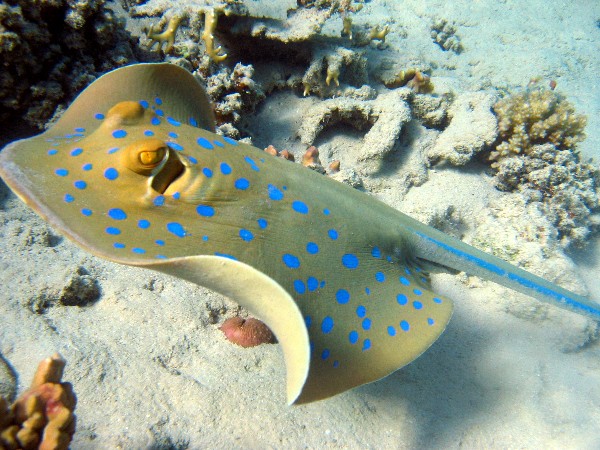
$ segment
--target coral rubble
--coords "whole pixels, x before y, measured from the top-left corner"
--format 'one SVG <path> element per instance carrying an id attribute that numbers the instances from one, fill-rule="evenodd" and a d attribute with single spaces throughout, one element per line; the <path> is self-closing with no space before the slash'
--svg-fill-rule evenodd
<path id="1" fill-rule="evenodd" d="M 30 388 L 25 392 L 9 407 L 7 401 L 0 397 L 0 449 L 24 449 L 59 450 L 68 448 L 75 430 L 75 417 L 73 413 L 75 408 L 76 400 L 70 383 L 61 382 L 65 362 L 57 353 L 39 364 Z"/>
<path id="2" fill-rule="evenodd" d="M 431 36 L 435 44 L 436 44 L 445 51 L 451 51 L 458 54 L 464 50 L 459 37 L 456 34 L 456 27 L 452 24 L 448 23 L 448 21 L 444 19 L 437 19 L 431 26 Z"/>
<path id="3" fill-rule="evenodd" d="M 69 101 L 96 76 L 117 66 L 126 64 L 133 56 L 132 46 L 122 21 L 117 19 L 111 11 L 104 6 L 105 0 L 82 1 L 60 0 L 42 0 L 34 2 L 27 0 L 11 0 L 0 3 L 0 52 L 4 66 L 0 72 L 0 122 L 20 115 L 26 123 L 42 129 L 59 104 Z"/>

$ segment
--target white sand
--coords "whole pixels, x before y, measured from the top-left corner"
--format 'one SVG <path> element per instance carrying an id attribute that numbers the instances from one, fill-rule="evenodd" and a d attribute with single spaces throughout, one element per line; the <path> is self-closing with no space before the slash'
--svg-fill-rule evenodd
<path id="1" fill-rule="evenodd" d="M 443 274 L 434 277 L 435 288 L 455 300 L 456 312 L 444 335 L 414 363 L 383 380 L 310 405 L 289 408 L 285 402 L 285 367 L 277 344 L 242 350 L 226 341 L 214 322 L 237 313 L 236 304 L 198 286 L 150 272 L 109 263 L 88 255 L 52 230 L 2 185 L 0 192 L 0 352 L 17 373 L 19 391 L 27 387 L 38 361 L 58 350 L 67 360 L 65 379 L 73 383 L 77 397 L 77 430 L 72 448 L 560 448 L 600 448 L 600 350 L 596 342 L 586 343 L 586 322 L 570 313 L 550 307 L 546 317 L 515 313 L 514 301 L 525 310 L 535 302 L 490 284 Z M 390 17 L 408 33 L 404 40 L 389 34 L 389 45 L 404 54 L 434 52 L 426 58 L 439 64 L 437 75 L 455 77 L 470 87 L 513 87 L 526 85 L 530 78 L 539 75 L 557 80 L 558 88 L 588 117 L 587 140 L 581 145 L 585 154 L 600 159 L 600 58 L 600 30 L 595 23 L 600 17 L 600 2 L 494 1 L 421 2 L 408 0 L 367 3 L 373 18 Z M 396 207 L 408 210 L 422 198 L 433 199 L 432 206 L 453 205 L 469 218 L 499 194 L 480 170 L 437 170 L 421 188 L 412 188 L 405 200 L 393 194 L 394 172 L 378 184 L 376 195 Z M 288 93 L 272 96 L 252 121 L 255 145 L 302 150 L 294 135 L 302 110 L 314 100 L 299 99 Z M 102 297 L 92 306 L 82 308 L 50 305 L 40 314 L 34 306 L 57 297 L 81 266 L 101 285 Z M 456 21 L 465 50 L 460 56 L 432 48 L 428 32 L 432 17 Z M 599 300 L 600 240 L 596 237 L 586 250 L 573 256 L 593 298 Z M 345 130 L 325 133 L 318 142 L 325 154 L 346 145 L 360 145 L 360 134 Z M 277 115 L 278 122 L 265 120 Z"/>

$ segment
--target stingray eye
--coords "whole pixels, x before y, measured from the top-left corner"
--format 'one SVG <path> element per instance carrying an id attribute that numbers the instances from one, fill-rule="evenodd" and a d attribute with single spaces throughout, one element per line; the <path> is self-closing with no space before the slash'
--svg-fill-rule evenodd
<path id="1" fill-rule="evenodd" d="M 152 175 L 153 172 L 163 161 L 168 152 L 168 148 L 165 142 L 158 139 L 147 139 L 134 142 L 125 148 L 122 154 L 124 165 L 131 170 L 138 174 L 147 176 Z"/>

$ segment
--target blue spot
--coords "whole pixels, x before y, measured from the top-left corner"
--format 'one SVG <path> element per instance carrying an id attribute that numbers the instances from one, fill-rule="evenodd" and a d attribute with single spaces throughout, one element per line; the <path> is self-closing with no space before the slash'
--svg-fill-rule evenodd
<path id="1" fill-rule="evenodd" d="M 214 147 L 212 143 L 207 139 L 203 137 L 199 137 L 197 140 L 197 144 L 206 149 L 212 150 Z"/>
<path id="2" fill-rule="evenodd" d="M 371 327 L 372 322 L 371 319 L 367 318 L 366 318 L 362 321 L 361 325 L 364 330 L 369 330 Z"/>
<path id="3" fill-rule="evenodd" d="M 400 328 L 404 331 L 406 332 L 409 331 L 410 327 L 409 323 L 405 320 L 402 320 L 400 323 Z"/>
<path id="4" fill-rule="evenodd" d="M 157 254 L 156 257 L 158 259 L 167 259 L 167 257 L 166 256 L 161 254 Z"/>
<path id="5" fill-rule="evenodd" d="M 387 331 L 390 336 L 394 336 L 396 335 L 396 331 L 394 327 L 392 326 L 388 326 Z"/>
<path id="6" fill-rule="evenodd" d="M 410 281 L 406 278 L 404 277 L 400 277 L 399 282 L 400 280 L 401 284 L 408 286 L 410 285 Z"/>
<path id="7" fill-rule="evenodd" d="M 166 227 L 169 232 L 181 238 L 185 237 L 187 234 L 183 226 L 180 224 L 176 222 L 169 222 L 171 223 L 167 223 Z"/>
<path id="8" fill-rule="evenodd" d="M 52 149 L 48 150 L 47 154 L 51 156 L 57 154 L 58 152 L 58 150 L 56 149 Z"/>
<path id="9" fill-rule="evenodd" d="M 157 97 L 155 99 L 155 103 L 158 105 L 162 105 L 162 103 L 163 103 L 161 98 Z"/>
<path id="10" fill-rule="evenodd" d="M 90 216 L 91 216 L 93 212 L 92 211 L 92 210 L 85 208 L 84 207 L 81 211 L 82 214 L 89 217 Z"/>
<path id="11" fill-rule="evenodd" d="M 213 141 L 214 145 L 215 145 L 222 148 L 224 147 L 224 144 L 219 141 L 215 140 Z"/>
<path id="12" fill-rule="evenodd" d="M 167 122 L 173 126 L 179 127 L 181 124 L 180 122 L 171 117 L 167 117 Z"/>
<path id="13" fill-rule="evenodd" d="M 118 248 L 116 249 L 121 249 L 126 247 L 125 244 L 119 242 L 115 242 L 113 245 L 113 247 Z"/>
<path id="14" fill-rule="evenodd" d="M 166 142 L 167 146 L 177 151 L 183 151 L 184 149 L 184 147 L 179 144 L 175 142 Z"/>
<path id="15" fill-rule="evenodd" d="M 202 204 L 197 206 L 196 210 L 199 215 L 206 217 L 210 217 L 214 216 L 215 213 L 214 208 L 208 205 L 202 205 Z"/>
<path id="16" fill-rule="evenodd" d="M 366 295 L 370 295 L 371 291 L 370 292 L 370 288 L 366 287 L 368 288 L 365 288 L 365 291 Z"/>
<path id="17" fill-rule="evenodd" d="M 74 201 L 74 197 L 71 195 L 67 193 L 66 195 L 65 193 L 64 200 L 65 202 L 69 203 Z"/>
<path id="18" fill-rule="evenodd" d="M 193 164 L 197 164 L 198 160 L 195 157 L 191 156 L 187 155 L 189 156 L 187 156 L 189 161 Z"/>
<path id="19" fill-rule="evenodd" d="M 363 345 L 362 351 L 365 351 L 371 348 L 371 342 L 368 338 L 364 340 Z"/>
<path id="20" fill-rule="evenodd" d="M 223 140 L 231 145 L 238 145 L 238 142 L 228 137 L 224 136 L 223 139 Z"/>
<path id="21" fill-rule="evenodd" d="M 333 368 L 338 368 L 339 366 L 339 362 L 340 361 L 336 360 L 333 363 Z"/>
<path id="22" fill-rule="evenodd" d="M 330 355 L 330 350 L 326 348 L 326 349 L 323 350 L 321 354 L 321 359 L 324 360 L 328 359 Z"/>
<path id="23" fill-rule="evenodd" d="M 156 125 L 154 126 L 160 125 L 161 122 L 159 118 L 157 117 L 152 117 L 151 122 L 152 125 Z"/>
<path id="24" fill-rule="evenodd" d="M 300 262 L 299 258 L 291 254 L 287 253 L 282 256 L 282 259 L 285 265 L 289 267 L 294 269 L 299 267 L 300 266 Z"/>
<path id="25" fill-rule="evenodd" d="M 330 316 L 326 316 L 323 320 L 321 324 L 321 328 L 322 332 L 326 334 L 331 332 L 334 326 L 334 321 Z"/>
<path id="26" fill-rule="evenodd" d="M 127 136 L 127 132 L 125 130 L 119 129 L 120 130 L 115 130 L 112 132 L 112 136 L 115 138 L 123 138 Z"/>
<path id="27" fill-rule="evenodd" d="M 392 262 L 392 257 L 391 256 L 387 256 L 386 259 L 388 262 Z"/>
<path id="28" fill-rule="evenodd" d="M 96 113 L 94 116 L 94 118 L 99 120 L 103 120 L 105 116 L 103 115 L 105 114 L 100 113 Z"/>
<path id="29" fill-rule="evenodd" d="M 384 282 L 385 280 L 385 276 L 383 272 L 377 272 L 375 276 L 376 280 L 379 282 Z"/>
<path id="30" fill-rule="evenodd" d="M 413 305 L 414 309 L 419 310 L 423 308 L 423 304 L 421 302 L 417 301 L 413 301 Z"/>
<path id="31" fill-rule="evenodd" d="M 292 203 L 292 208 L 297 212 L 303 214 L 307 214 L 309 210 L 307 205 L 303 202 L 297 200 Z"/>
<path id="32" fill-rule="evenodd" d="M 68 170 L 63 168 L 59 168 L 61 169 L 56 169 L 55 172 L 56 175 L 63 177 L 68 175 Z"/>
<path id="33" fill-rule="evenodd" d="M 74 187 L 78 189 L 83 190 L 87 187 L 87 183 L 84 181 L 82 180 L 78 180 L 74 182 Z"/>
<path id="34" fill-rule="evenodd" d="M 413 291 L 415 295 L 419 296 L 422 295 L 422 291 L 418 289 L 414 289 Z"/>
<path id="35" fill-rule="evenodd" d="M 343 304 L 347 304 L 350 299 L 350 295 L 348 291 L 344 289 L 339 289 L 336 293 L 336 299 L 338 303 Z"/>
<path id="36" fill-rule="evenodd" d="M 359 261 L 355 254 L 344 254 L 342 257 L 342 264 L 349 269 L 355 269 L 358 267 Z"/>
<path id="37" fill-rule="evenodd" d="M 434 326 L 435 321 L 433 320 L 435 319 L 429 318 L 427 320 L 428 325 L 432 326 L 433 324 Z"/>
<path id="38" fill-rule="evenodd" d="M 135 247 L 136 248 L 132 248 L 132 252 L 139 254 L 144 254 L 147 252 L 144 249 Z"/>
<path id="39" fill-rule="evenodd" d="M 253 170 L 258 171 L 260 171 L 260 169 L 256 164 L 250 157 L 246 156 L 245 155 L 244 159 L 250 166 Z"/>
<path id="40" fill-rule="evenodd" d="M 155 198 L 154 197 L 153 204 L 156 206 L 160 206 L 164 205 L 165 201 L 165 197 L 161 195 L 160 195 Z"/>
<path id="41" fill-rule="evenodd" d="M 202 235 L 202 239 L 203 241 L 207 241 L 209 240 L 208 236 L 204 235 L 203 237 Z"/>
<path id="42" fill-rule="evenodd" d="M 117 208 L 113 208 L 108 211 L 108 216 L 115 220 L 123 220 L 127 218 L 127 216 L 125 212 L 121 209 Z"/>
<path id="43" fill-rule="evenodd" d="M 214 255 L 230 259 L 236 261 L 237 261 L 237 258 L 229 254 L 219 252 L 215 252 Z"/>
<path id="44" fill-rule="evenodd" d="M 328 229 L 328 236 L 333 240 L 337 240 L 338 236 L 338 232 L 334 229 L 330 229 L 329 231 Z"/>
<path id="45" fill-rule="evenodd" d="M 84 152 L 82 148 L 77 148 L 73 150 L 70 153 L 71 156 L 77 156 Z"/>
<path id="46" fill-rule="evenodd" d="M 151 130 L 145 130 L 144 133 L 144 135 L 149 137 L 154 136 L 154 132 Z"/>
<path id="47" fill-rule="evenodd" d="M 284 195 L 282 191 L 272 184 L 269 184 L 268 187 L 269 198 L 275 201 L 279 201 L 283 199 Z"/>
<path id="48" fill-rule="evenodd" d="M 106 231 L 106 233 L 113 235 L 119 235 L 121 232 L 121 230 L 115 227 L 107 227 L 105 231 Z"/>
<path id="49" fill-rule="evenodd" d="M 324 288 L 326 284 L 326 281 L 324 280 L 323 279 L 320 283 L 320 288 Z"/>
<path id="50" fill-rule="evenodd" d="M 143 220 L 139 220 L 137 226 L 142 229 L 146 229 L 150 227 L 151 224 L 150 223 L 148 220 L 142 219 Z"/>
<path id="51" fill-rule="evenodd" d="M 165 241 L 161 240 L 156 240 L 155 243 L 160 246 L 164 246 L 165 245 Z"/>
<path id="52" fill-rule="evenodd" d="M 359 318 L 364 318 L 366 315 L 366 307 L 362 305 L 359 305 L 356 310 L 356 313 Z"/>
<path id="53" fill-rule="evenodd" d="M 191 126 L 198 127 L 199 125 L 196 119 L 192 117 L 189 118 L 189 123 Z"/>
<path id="54" fill-rule="evenodd" d="M 312 317 L 310 316 L 305 316 L 305 323 L 307 328 L 311 328 L 310 327 L 312 323 Z"/>
<path id="55" fill-rule="evenodd" d="M 407 275 L 411 275 L 411 273 L 409 269 L 407 268 L 404 269 L 404 270 Z"/>
<path id="56" fill-rule="evenodd" d="M 87 163 L 83 165 L 82 168 L 85 171 L 90 171 L 93 167 L 91 163 Z"/>
<path id="57" fill-rule="evenodd" d="M 107 168 L 104 173 L 104 177 L 111 181 L 116 179 L 119 175 L 118 171 L 114 168 L 110 167 L 112 168 Z"/>
<path id="58" fill-rule="evenodd" d="M 380 258 L 381 256 L 381 252 L 379 248 L 378 247 L 374 247 L 371 252 L 372 256 L 376 258 Z"/>
<path id="59" fill-rule="evenodd" d="M 159 116 L 162 117 L 164 116 L 164 112 L 160 109 L 155 109 L 155 113 Z"/>
<path id="60" fill-rule="evenodd" d="M 107 154 L 113 154 L 119 150 L 119 148 L 118 147 L 114 147 L 110 149 L 107 152 Z"/>
<path id="61" fill-rule="evenodd" d="M 178 192 L 174 192 L 176 193 L 173 193 L 172 197 L 176 200 L 178 200 L 180 198 L 181 194 Z"/>
<path id="62" fill-rule="evenodd" d="M 81 133 L 85 132 L 85 128 L 75 128 L 74 131 L 76 132 Z"/>
<path id="63" fill-rule="evenodd" d="M 246 229 L 240 229 L 239 234 L 240 237 L 245 241 L 252 241 L 254 238 L 252 232 Z"/>
<path id="64" fill-rule="evenodd" d="M 202 169 L 203 174 L 208 178 L 211 178 L 213 174 L 212 170 L 210 168 L 206 167 Z"/>
<path id="65" fill-rule="evenodd" d="M 148 101 L 145 100 L 141 100 L 140 102 L 139 100 L 139 104 L 145 109 L 146 109 L 150 106 L 149 105 Z"/>
<path id="66" fill-rule="evenodd" d="M 306 251 L 311 254 L 315 254 L 318 253 L 319 249 L 317 244 L 312 242 L 308 242 L 306 246 Z"/>
<path id="67" fill-rule="evenodd" d="M 302 280 L 298 279 L 293 281 L 294 288 L 298 294 L 303 294 L 306 292 L 306 288 L 305 284 Z"/>
<path id="68" fill-rule="evenodd" d="M 433 301 L 436 303 L 440 304 L 442 303 L 442 299 L 435 297 L 434 296 Z"/>
<path id="69" fill-rule="evenodd" d="M 307 286 L 309 291 L 313 291 L 317 289 L 319 284 L 318 280 L 314 277 L 310 276 L 312 277 L 308 277 L 307 282 Z"/>
<path id="70" fill-rule="evenodd" d="M 224 162 L 223 161 L 220 165 L 220 169 L 223 174 L 226 175 L 230 174 L 232 171 L 232 170 L 231 166 Z"/>
<path id="71" fill-rule="evenodd" d="M 324 215 L 328 215 L 330 214 L 330 210 L 326 208 L 323 210 Z"/>
<path id="72" fill-rule="evenodd" d="M 249 187 L 250 183 L 247 179 L 243 178 L 240 178 L 235 181 L 234 186 L 239 190 L 245 190 Z"/>
<path id="73" fill-rule="evenodd" d="M 407 296 L 403 294 L 398 294 L 396 299 L 399 305 L 403 306 L 407 304 L 408 300 Z"/>
<path id="74" fill-rule="evenodd" d="M 359 338 L 359 335 L 357 331 L 354 330 L 349 333 L 349 342 L 353 345 L 357 343 Z"/>
<path id="75" fill-rule="evenodd" d="M 267 219 L 261 218 L 257 220 L 258 225 L 261 229 L 265 229 L 268 225 Z"/>

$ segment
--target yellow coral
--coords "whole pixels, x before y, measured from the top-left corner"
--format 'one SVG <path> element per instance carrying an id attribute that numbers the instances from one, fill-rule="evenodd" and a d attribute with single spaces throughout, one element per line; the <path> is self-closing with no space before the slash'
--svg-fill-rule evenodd
<path id="1" fill-rule="evenodd" d="M 202 34 L 202 38 L 205 43 L 207 53 L 212 60 L 217 63 L 221 62 L 227 58 L 227 54 L 219 54 L 221 51 L 221 46 L 214 48 L 214 32 L 216 28 L 217 24 L 217 20 L 218 16 L 214 9 L 210 9 L 205 12 L 205 25 L 204 30 Z"/>
<path id="2" fill-rule="evenodd" d="M 158 33 L 154 25 L 151 27 L 147 33 L 147 38 L 152 41 L 152 42 L 149 48 L 152 49 L 156 43 L 157 44 L 160 51 L 164 43 L 166 43 L 165 53 L 170 52 L 173 47 L 175 41 L 176 33 L 182 19 L 182 16 L 175 15 L 170 18 L 164 31 Z"/>
<path id="3" fill-rule="evenodd" d="M 372 40 L 376 39 L 385 42 L 386 35 L 389 33 L 390 29 L 388 25 L 387 25 L 382 28 L 381 30 L 379 26 L 372 27 L 369 34 L 369 38 Z"/>
<path id="4" fill-rule="evenodd" d="M 490 159 L 496 161 L 517 154 L 528 154 L 534 145 L 550 143 L 557 149 L 574 149 L 577 143 L 585 138 L 584 129 L 586 122 L 585 116 L 575 113 L 573 106 L 560 95 L 552 90 L 533 88 L 521 93 L 512 95 L 497 102 L 493 108 L 498 118 L 499 136 L 499 143 L 490 155 Z M 498 165 L 494 163 L 492 167 Z"/>

